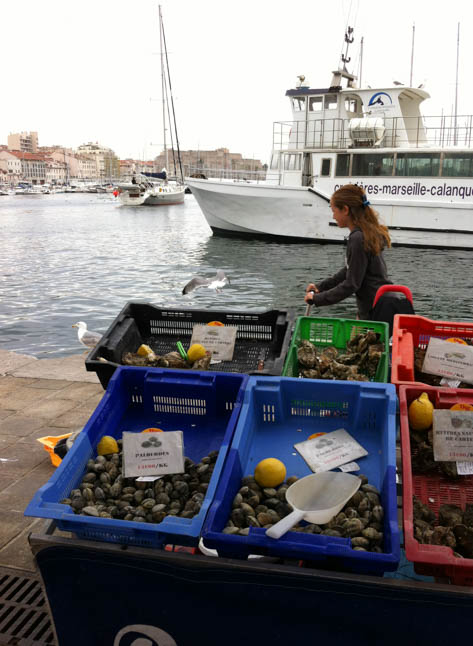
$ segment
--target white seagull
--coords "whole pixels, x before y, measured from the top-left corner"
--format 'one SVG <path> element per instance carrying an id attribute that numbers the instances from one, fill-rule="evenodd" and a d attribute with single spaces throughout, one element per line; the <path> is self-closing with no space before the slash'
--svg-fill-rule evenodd
<path id="1" fill-rule="evenodd" d="M 102 337 L 102 335 L 98 333 L 87 330 L 87 325 L 84 321 L 80 321 L 72 325 L 73 328 L 78 328 L 78 338 L 79 342 L 87 348 L 91 349 L 95 347 Z"/>
<path id="2" fill-rule="evenodd" d="M 210 289 L 215 289 L 216 293 L 220 293 L 222 288 L 228 283 L 230 283 L 229 279 L 225 275 L 224 270 L 218 270 L 215 277 L 209 278 L 207 279 L 200 276 L 196 276 L 191 279 L 185 286 L 182 291 L 183 296 L 184 295 L 189 293 L 195 289 L 202 287 L 206 287 Z"/>

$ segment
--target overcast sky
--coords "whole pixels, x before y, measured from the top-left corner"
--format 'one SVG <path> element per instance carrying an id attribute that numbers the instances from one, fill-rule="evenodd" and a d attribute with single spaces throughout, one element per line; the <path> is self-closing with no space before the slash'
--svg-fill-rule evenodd
<path id="1" fill-rule="evenodd" d="M 348 17 L 355 30 L 349 68 L 358 71 L 360 37 L 364 37 L 363 82 L 375 87 L 392 85 L 392 80 L 409 83 L 411 54 L 412 26 L 415 22 L 414 86 L 424 83 L 432 98 L 423 103 L 424 115 L 450 113 L 454 104 L 457 38 L 457 23 L 461 22 L 458 103 L 458 114 L 473 114 L 469 61 L 473 60 L 473 2 L 465 0 L 438 2 L 434 0 L 324 0 L 237 0 L 161 0 L 181 149 L 226 148 L 267 162 L 272 145 L 272 121 L 292 119 L 285 91 L 293 87 L 300 73 L 312 87 L 329 87 L 332 71 L 338 64 Z M 157 0 L 24 0 L 17 2 L 6 0 L 1 3 L 0 48 L 2 97 L 0 101 L 0 143 L 6 143 L 9 132 L 38 130 L 40 146 L 56 144 L 73 147 L 92 140 L 112 148 L 122 158 L 152 159 L 162 148 L 161 91 Z"/>

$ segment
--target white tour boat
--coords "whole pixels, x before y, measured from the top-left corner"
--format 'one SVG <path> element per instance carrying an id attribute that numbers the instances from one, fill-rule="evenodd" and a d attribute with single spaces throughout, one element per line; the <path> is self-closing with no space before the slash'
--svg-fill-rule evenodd
<path id="1" fill-rule="evenodd" d="M 293 121 L 274 123 L 271 163 L 264 182 L 252 184 L 189 178 L 185 179 L 215 235 L 269 239 L 293 242 L 342 243 L 347 231 L 337 228 L 328 205 L 330 196 L 339 186 L 349 183 L 362 184 L 371 203 L 389 229 L 393 244 L 424 247 L 473 248 L 473 116 L 426 117 L 420 113 L 420 104 L 430 96 L 421 87 L 398 86 L 375 88 L 357 88 L 354 77 L 343 64 L 333 75 L 330 88 L 314 89 L 304 84 L 305 76 L 300 76 L 296 87 L 285 92 L 292 104 Z"/>

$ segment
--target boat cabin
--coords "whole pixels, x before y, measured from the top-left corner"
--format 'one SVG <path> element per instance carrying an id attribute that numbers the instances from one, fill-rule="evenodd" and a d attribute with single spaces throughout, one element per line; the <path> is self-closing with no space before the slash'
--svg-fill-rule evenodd
<path id="1" fill-rule="evenodd" d="M 292 122 L 275 122 L 273 132 L 273 150 L 268 177 L 273 179 L 277 173 L 283 185 L 310 186 L 317 177 L 411 176 L 437 177 L 442 175 L 472 177 L 473 157 L 471 151 L 451 150 L 445 153 L 446 147 L 462 144 L 469 149 L 472 138 L 472 123 L 462 124 L 452 117 L 423 117 L 420 111 L 420 104 L 431 95 L 422 89 L 398 85 L 382 88 L 356 88 L 355 77 L 344 70 L 337 70 L 333 75 L 330 88 L 316 89 L 304 84 L 306 77 L 300 76 L 296 87 L 285 92 L 291 103 L 293 118 Z M 347 80 L 347 87 L 342 87 L 342 78 Z"/>

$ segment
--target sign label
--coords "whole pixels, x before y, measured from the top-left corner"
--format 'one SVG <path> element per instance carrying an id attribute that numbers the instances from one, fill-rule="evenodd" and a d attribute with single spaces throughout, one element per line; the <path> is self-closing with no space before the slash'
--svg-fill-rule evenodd
<path id="1" fill-rule="evenodd" d="M 293 445 L 308 464 L 312 471 L 316 473 L 330 470 L 367 455 L 368 453 L 345 429 L 339 429 L 330 433 L 326 433 L 322 436 Z"/>
<path id="2" fill-rule="evenodd" d="M 448 342 L 437 338 L 431 337 L 428 345 L 423 364 L 422 371 L 427 373 L 445 377 L 449 380 L 458 380 L 473 384 L 473 347 L 466 345 Z"/>
<path id="3" fill-rule="evenodd" d="M 123 477 L 152 476 L 158 476 L 168 474 L 184 473 L 183 431 L 172 431 L 163 433 L 137 433 L 123 432 Z"/>
<path id="4" fill-rule="evenodd" d="M 216 361 L 232 361 L 237 332 L 237 326 L 220 326 L 194 325 L 192 335 L 191 344 L 198 343 L 202 345 L 212 353 L 212 359 Z"/>
<path id="5" fill-rule="evenodd" d="M 434 410 L 433 415 L 433 438 L 434 460 L 439 461 L 473 462 L 473 411 Z"/>

